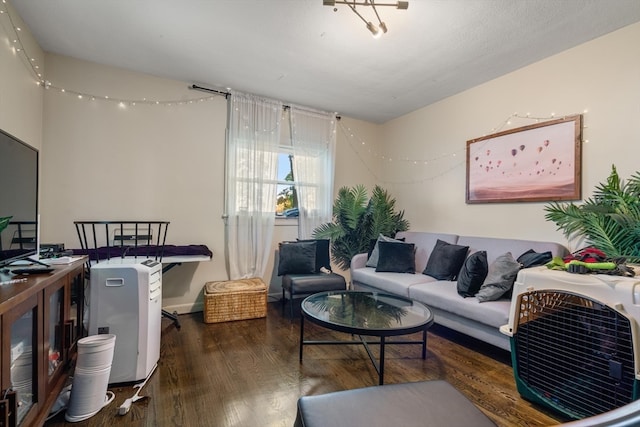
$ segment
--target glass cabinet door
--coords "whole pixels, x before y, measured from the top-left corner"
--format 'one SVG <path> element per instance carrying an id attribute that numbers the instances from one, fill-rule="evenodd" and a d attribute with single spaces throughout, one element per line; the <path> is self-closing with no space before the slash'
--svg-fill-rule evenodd
<path id="1" fill-rule="evenodd" d="M 70 309 L 68 318 L 69 330 L 70 330 L 69 345 L 72 351 L 75 351 L 75 345 L 79 339 L 87 335 L 83 322 L 84 302 L 84 276 L 82 272 L 71 278 L 70 287 Z"/>
<path id="2" fill-rule="evenodd" d="M 18 425 L 21 423 L 25 416 L 36 402 L 37 379 L 36 370 L 36 365 L 37 345 L 34 345 L 34 338 L 37 325 L 37 312 L 35 307 L 28 310 L 14 321 L 11 326 L 11 341 L 10 370 L 11 388 L 16 392 L 18 405 L 17 418 Z"/>
<path id="3" fill-rule="evenodd" d="M 49 299 L 48 316 L 49 316 L 48 323 L 49 332 L 48 337 L 49 348 L 48 351 L 48 364 L 47 368 L 49 377 L 53 376 L 63 361 L 64 357 L 63 348 L 63 339 L 64 287 L 60 287 L 57 291 L 50 295 Z"/>

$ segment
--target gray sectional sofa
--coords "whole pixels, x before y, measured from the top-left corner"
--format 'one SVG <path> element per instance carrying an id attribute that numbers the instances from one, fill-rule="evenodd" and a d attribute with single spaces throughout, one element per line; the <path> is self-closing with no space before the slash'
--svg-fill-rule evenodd
<path id="1" fill-rule="evenodd" d="M 376 268 L 366 266 L 368 254 L 359 254 L 352 258 L 350 270 L 353 289 L 383 292 L 407 297 L 427 304 L 434 312 L 435 322 L 503 349 L 510 351 L 510 343 L 508 337 L 499 332 L 499 328 L 509 322 L 510 299 L 504 297 L 494 301 L 479 302 L 475 297 L 464 298 L 458 294 L 456 281 L 438 280 L 423 273 L 437 240 L 449 243 L 469 247 L 468 254 L 478 251 L 486 251 L 488 264 L 492 263 L 500 256 L 509 252 L 517 259 L 520 255 L 532 249 L 536 252 L 550 251 L 553 256 L 563 256 L 569 252 L 559 243 L 485 237 L 463 236 L 437 233 L 408 231 L 398 233 L 396 237 L 415 245 L 415 273 L 376 272 Z"/>

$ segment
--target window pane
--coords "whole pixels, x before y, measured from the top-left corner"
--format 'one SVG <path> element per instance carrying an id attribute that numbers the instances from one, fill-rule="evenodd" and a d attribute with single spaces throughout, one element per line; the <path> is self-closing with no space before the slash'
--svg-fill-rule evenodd
<path id="1" fill-rule="evenodd" d="M 291 163 L 292 155 L 288 153 L 280 153 L 278 156 L 278 183 L 277 190 L 276 213 L 277 216 L 281 216 L 290 217 L 297 216 L 297 200 L 293 183 L 293 176 L 291 168 Z M 287 183 L 288 181 L 292 183 Z"/>
<path id="2" fill-rule="evenodd" d="M 278 181 L 292 181 L 291 163 L 290 156 L 288 153 L 280 153 L 278 156 Z"/>

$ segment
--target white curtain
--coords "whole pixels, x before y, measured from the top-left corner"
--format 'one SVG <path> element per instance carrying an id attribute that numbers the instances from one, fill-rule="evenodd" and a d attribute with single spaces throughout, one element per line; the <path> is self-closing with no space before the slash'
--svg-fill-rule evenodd
<path id="1" fill-rule="evenodd" d="M 275 204 L 277 189 L 277 164 L 280 136 L 280 125 L 282 113 L 282 103 L 246 94 L 233 92 L 230 97 L 227 142 L 226 177 L 226 223 L 227 255 L 230 280 L 253 277 L 263 277 L 269 258 L 275 220 Z"/>
<path id="2" fill-rule="evenodd" d="M 310 110 L 292 106 L 290 112 L 291 138 L 293 153 L 293 172 L 298 199 L 299 215 L 299 222 L 298 237 L 302 239 L 311 238 L 315 228 L 324 223 L 331 221 L 332 217 L 333 193 L 335 154 L 336 136 L 336 118 L 335 114 Z"/>

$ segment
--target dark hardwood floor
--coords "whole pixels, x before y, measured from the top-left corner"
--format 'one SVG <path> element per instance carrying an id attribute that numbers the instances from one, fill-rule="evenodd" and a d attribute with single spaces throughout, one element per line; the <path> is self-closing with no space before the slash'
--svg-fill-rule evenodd
<path id="1" fill-rule="evenodd" d="M 129 413 L 123 416 L 116 415 L 118 406 L 135 391 L 131 386 L 109 388 L 117 394 L 115 400 L 90 419 L 76 423 L 66 423 L 62 413 L 48 421 L 47 426 L 260 426 L 292 426 L 295 418 L 297 399 L 302 396 L 377 385 L 377 374 L 362 346 L 306 346 L 303 364 L 298 361 L 299 321 L 282 318 L 279 302 L 269 303 L 268 318 L 212 324 L 204 324 L 202 313 L 180 315 L 181 329 L 177 330 L 169 320 L 163 320 L 161 355 L 158 367 L 142 393 L 150 398 L 134 403 Z M 428 334 L 428 351 L 426 360 L 420 359 L 420 346 L 388 346 L 386 351 L 385 384 L 435 379 L 447 380 L 471 400 L 499 426 L 548 426 L 558 424 L 560 419 L 521 398 L 516 390 L 508 352 L 483 344 L 435 325 Z M 305 326 L 305 339 L 351 339 L 343 334 L 330 332 L 307 322 Z"/>

